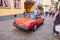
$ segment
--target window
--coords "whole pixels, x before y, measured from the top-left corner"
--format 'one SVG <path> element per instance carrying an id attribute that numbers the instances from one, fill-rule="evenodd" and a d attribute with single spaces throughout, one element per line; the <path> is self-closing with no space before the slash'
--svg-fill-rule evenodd
<path id="1" fill-rule="evenodd" d="M 14 8 L 20 8 L 20 0 L 14 0 Z"/>
<path id="2" fill-rule="evenodd" d="M 0 0 L 0 8 L 10 8 L 10 0 Z"/>
<path id="3" fill-rule="evenodd" d="M 3 5 L 2 0 L 0 0 L 0 9 Z"/>

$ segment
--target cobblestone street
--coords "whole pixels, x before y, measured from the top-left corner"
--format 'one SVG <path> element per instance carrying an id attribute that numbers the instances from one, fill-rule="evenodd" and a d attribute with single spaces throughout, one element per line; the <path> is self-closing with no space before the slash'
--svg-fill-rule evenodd
<path id="1" fill-rule="evenodd" d="M 15 28 L 13 25 L 13 20 L 0 21 L 0 40 L 60 40 L 60 33 L 58 36 L 54 36 L 53 33 L 52 29 L 53 31 L 53 19 L 54 18 L 50 17 L 51 18 L 43 16 L 45 19 L 44 24 L 39 27 L 35 32 L 33 31 L 29 31 L 29 32 L 19 29 Z"/>

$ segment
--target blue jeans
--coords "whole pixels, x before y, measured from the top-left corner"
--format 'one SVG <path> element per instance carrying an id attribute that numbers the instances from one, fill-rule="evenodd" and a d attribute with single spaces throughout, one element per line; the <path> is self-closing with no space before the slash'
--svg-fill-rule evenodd
<path id="1" fill-rule="evenodd" d="M 52 12 L 49 12 L 49 18 L 52 14 Z"/>
<path id="2" fill-rule="evenodd" d="M 45 12 L 45 16 L 47 17 L 48 13 L 49 12 Z"/>
<path id="3" fill-rule="evenodd" d="M 54 15 L 56 14 L 52 13 L 52 17 L 54 17 Z"/>

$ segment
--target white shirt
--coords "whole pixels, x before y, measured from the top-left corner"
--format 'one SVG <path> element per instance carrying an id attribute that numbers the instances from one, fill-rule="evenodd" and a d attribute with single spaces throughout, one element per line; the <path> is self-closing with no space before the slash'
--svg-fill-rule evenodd
<path id="1" fill-rule="evenodd" d="M 39 10 L 34 10 L 34 14 L 37 15 L 38 11 Z"/>

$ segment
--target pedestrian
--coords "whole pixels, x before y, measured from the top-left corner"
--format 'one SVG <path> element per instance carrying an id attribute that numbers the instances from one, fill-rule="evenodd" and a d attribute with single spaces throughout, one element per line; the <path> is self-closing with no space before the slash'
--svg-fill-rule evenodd
<path id="1" fill-rule="evenodd" d="M 45 13 L 46 18 L 48 15 L 48 10 L 46 8 Z"/>
<path id="2" fill-rule="evenodd" d="M 38 8 L 35 8 L 34 11 L 34 15 L 37 15 L 38 13 Z"/>
<path id="3" fill-rule="evenodd" d="M 26 9 L 23 14 L 23 15 L 25 18 L 27 14 L 26 13 Z"/>
<path id="4" fill-rule="evenodd" d="M 55 28 L 56 25 L 60 24 L 60 16 L 59 18 L 60 12 L 59 14 L 58 9 L 55 9 L 54 21 L 53 30 L 54 35 L 58 35 L 58 33 Z"/>
<path id="5" fill-rule="evenodd" d="M 52 13 L 52 17 L 54 17 L 54 9 L 56 8 L 51 8 Z"/>
<path id="6" fill-rule="evenodd" d="M 52 17 L 54 17 L 55 13 L 53 11 L 52 13 Z"/>
<path id="7" fill-rule="evenodd" d="M 40 12 L 37 11 L 39 11 L 37 7 L 34 11 L 34 15 L 36 16 L 36 19 L 40 18 Z"/>
<path id="8" fill-rule="evenodd" d="M 34 14 L 36 17 L 37 20 L 38 16 L 38 8 L 35 8 L 34 13 Z"/>
<path id="9" fill-rule="evenodd" d="M 49 18 L 52 14 L 52 12 L 50 8 L 49 11 Z"/>

